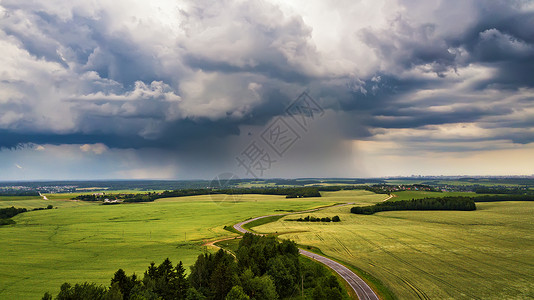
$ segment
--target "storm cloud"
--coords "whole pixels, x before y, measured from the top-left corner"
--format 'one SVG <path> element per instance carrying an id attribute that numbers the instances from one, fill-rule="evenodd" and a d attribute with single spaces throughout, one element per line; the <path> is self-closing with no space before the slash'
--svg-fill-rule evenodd
<path id="1" fill-rule="evenodd" d="M 109 177 L 134 176 L 126 170 L 141 170 L 140 164 L 132 168 L 115 153 L 131 151 L 130 161 L 152 161 L 152 166 L 173 165 L 163 178 L 209 177 L 208 170 L 221 170 L 235 166 L 235 156 L 277 117 L 286 115 L 286 108 L 305 90 L 327 114 L 311 129 L 301 133 L 302 142 L 270 176 L 321 176 L 320 172 L 329 166 L 326 176 L 365 176 L 374 174 L 358 168 L 358 144 L 395 142 L 389 153 L 403 156 L 414 151 L 452 153 L 514 149 L 534 143 L 534 75 L 534 1 L 341 1 L 327 4 L 302 1 L 141 1 L 4 1 L 0 5 L 0 149 L 0 164 L 14 166 L 13 159 L 23 160 L 33 150 L 45 158 L 47 151 L 37 151 L 39 147 L 92 156 L 96 162 L 106 155 L 115 157 L 118 171 Z M 161 162 L 149 158 L 157 152 Z M 72 167 L 85 165 L 81 161 Z"/>

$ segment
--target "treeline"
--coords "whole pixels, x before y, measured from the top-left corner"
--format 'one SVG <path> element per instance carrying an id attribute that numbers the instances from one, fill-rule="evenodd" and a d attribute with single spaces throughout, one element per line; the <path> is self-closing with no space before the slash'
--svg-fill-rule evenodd
<path id="1" fill-rule="evenodd" d="M 27 208 L 16 208 L 12 206 L 13 207 L 7 208 L 1 208 L 0 211 L 0 226 L 2 225 L 6 225 L 15 224 L 15 221 L 11 219 L 14 216 L 21 213 L 27 212 Z"/>
<path id="2" fill-rule="evenodd" d="M 15 224 L 15 221 L 11 219 L 13 217 L 21 213 L 23 213 L 29 211 L 34 211 L 47 209 L 51 209 L 54 207 L 51 205 L 49 205 L 45 208 L 34 208 L 36 209 L 29 210 L 25 208 L 15 208 L 14 206 L 7 208 L 0 208 L 0 225 L 6 225 Z"/>
<path id="3" fill-rule="evenodd" d="M 358 214 L 364 214 L 368 215 L 383 211 L 417 210 L 448 210 L 469 211 L 476 210 L 476 206 L 473 197 L 442 197 L 440 198 L 428 198 L 397 201 L 387 201 L 378 203 L 374 205 L 361 207 L 351 207 L 351 213 Z"/>
<path id="4" fill-rule="evenodd" d="M 423 184 L 401 185 L 376 184 L 374 185 L 352 185 L 322 186 L 318 187 L 319 191 L 329 191 L 352 190 L 364 190 L 372 192 L 378 194 L 391 194 L 391 192 L 409 190 L 415 190 L 435 192 L 441 192 L 440 190 L 428 185 Z"/>
<path id="5" fill-rule="evenodd" d="M 237 188 L 215 189 L 192 189 L 169 191 L 165 191 L 157 196 L 161 198 L 172 197 L 179 197 L 199 195 L 218 194 L 254 194 L 277 195 L 286 195 L 287 198 L 306 197 L 321 197 L 321 196 L 317 187 L 268 187 L 264 188 Z"/>
<path id="6" fill-rule="evenodd" d="M 0 219 L 6 219 L 11 218 L 21 213 L 29 211 L 25 208 L 15 208 L 13 205 L 12 207 L 6 208 L 0 208 Z"/>
<path id="7" fill-rule="evenodd" d="M 350 185 L 328 186 L 283 187 L 242 188 L 234 188 L 214 189 L 210 188 L 188 189 L 181 189 L 170 191 L 166 191 L 159 193 L 153 192 L 134 194 L 90 194 L 80 195 L 74 198 L 74 200 L 91 201 L 104 201 L 105 199 L 114 200 L 127 203 L 140 202 L 151 202 L 161 198 L 180 197 L 215 194 L 253 194 L 276 195 L 284 195 L 289 198 L 321 197 L 320 191 L 360 190 L 366 190 L 378 194 L 389 194 L 399 187 L 383 184 L 377 185 Z M 436 191 L 431 186 L 419 185 L 402 186 L 405 188 L 410 187 L 430 191 Z"/>
<path id="8" fill-rule="evenodd" d="M 494 178 L 490 177 L 482 178 L 472 178 L 464 177 L 466 178 L 461 178 L 457 179 L 457 181 L 468 182 L 475 184 L 485 184 L 504 185 L 506 184 L 511 185 L 517 185 L 534 186 L 534 178 L 523 178 L 519 177 L 501 178 Z"/>
<path id="9" fill-rule="evenodd" d="M 294 221 L 303 222 L 339 222 L 341 221 L 339 216 L 335 216 L 331 218 L 329 217 L 317 218 L 313 216 L 307 216 L 304 218 L 299 218 Z"/>
<path id="10" fill-rule="evenodd" d="M 187 277 L 181 261 L 175 267 L 169 259 L 164 260 L 158 267 L 152 262 L 141 279 L 134 274 L 129 276 L 120 268 L 113 276 L 108 287 L 90 283 L 74 284 L 64 283 L 55 299 L 60 300 L 83 299 L 140 299 L 231 300 L 250 299 L 265 300 L 293 298 L 303 293 L 306 299 L 328 300 L 349 299 L 336 278 L 323 267 L 310 261 L 299 259 L 299 253 L 296 244 L 290 241 L 279 242 L 273 237 L 265 237 L 246 234 L 240 242 L 235 258 L 221 249 L 215 254 L 200 254 Z M 51 300 L 53 296 L 46 292 L 42 299 Z"/>
<path id="11" fill-rule="evenodd" d="M 534 201 L 534 194 L 528 194 L 518 195 L 512 194 L 509 194 L 505 195 L 488 195 L 473 197 L 474 202 L 489 202 L 508 201 Z"/>
<path id="12" fill-rule="evenodd" d="M 2 189 L 4 190 L 0 190 L 0 196 L 40 196 L 39 192 L 34 190 L 24 190 L 6 189 Z"/>
<path id="13" fill-rule="evenodd" d="M 476 188 L 475 191 L 478 194 L 506 194 L 521 195 L 528 194 L 533 195 L 534 191 L 528 189 L 528 188 L 513 187 L 506 188 L 508 187 L 479 187 L 481 188 Z"/>
<path id="14" fill-rule="evenodd" d="M 288 198 L 315 197 L 322 197 L 317 187 L 278 187 L 276 188 L 240 188 L 218 189 L 187 189 L 170 191 L 166 191 L 159 193 L 152 192 L 139 194 L 96 194 L 80 195 L 73 198 L 73 200 L 92 201 L 103 201 L 104 199 L 117 200 L 123 202 L 151 202 L 161 198 L 180 197 L 215 194 L 254 194 L 277 195 L 284 195 Z"/>
<path id="15" fill-rule="evenodd" d="M 365 190 L 370 191 L 374 193 L 381 194 L 388 194 L 389 192 L 388 190 L 383 187 L 387 187 L 387 185 L 381 185 L 383 184 L 379 185 L 370 185 L 372 186 L 364 185 L 347 185 L 325 186 L 319 186 L 317 187 L 319 191 L 331 191 L 352 190 Z"/>

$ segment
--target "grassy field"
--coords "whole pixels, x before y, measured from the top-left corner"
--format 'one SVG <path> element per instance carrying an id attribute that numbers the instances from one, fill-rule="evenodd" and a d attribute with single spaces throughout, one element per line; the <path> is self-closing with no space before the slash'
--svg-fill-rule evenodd
<path id="1" fill-rule="evenodd" d="M 388 197 L 388 195 L 382 194 L 376 194 L 368 191 L 362 190 L 341 190 L 343 191 L 329 192 L 320 192 L 324 199 L 332 199 L 332 202 L 338 202 L 353 203 L 356 205 L 370 205 L 382 201 Z"/>
<path id="2" fill-rule="evenodd" d="M 5 201 L 11 201 L 26 200 L 43 199 L 39 196 L 0 196 L 0 202 Z"/>
<path id="3" fill-rule="evenodd" d="M 259 195 L 245 195 L 235 198 L 219 195 L 214 197 L 200 196 L 162 199 L 152 203 L 126 204 L 105 206 L 92 203 L 58 200 L 16 200 L 16 207 L 43 207 L 50 203 L 59 209 L 27 212 L 13 218 L 18 224 L 0 227 L 0 264 L 2 268 L 0 275 L 0 299 L 39 299 L 46 290 L 56 294 L 64 281 L 77 282 L 89 281 L 107 285 L 116 270 L 121 267 L 129 274 L 135 272 L 140 276 L 152 260 L 160 264 L 167 256 L 176 264 L 180 259 L 188 267 L 205 248 L 201 246 L 205 240 L 233 235 L 222 228 L 248 218 L 274 213 L 278 210 L 304 210 L 340 201 L 331 197 L 323 198 L 287 199 L 283 196 Z M 11 206 L 14 201 L 0 201 L 1 206 Z"/>
<path id="4" fill-rule="evenodd" d="M 474 197 L 484 195 L 482 194 L 477 194 L 473 192 L 440 192 L 418 191 L 402 191 L 400 192 L 394 192 L 395 197 L 391 198 L 390 202 L 391 201 L 409 200 L 414 199 L 419 199 L 429 197 L 438 197 L 455 196 L 459 196 Z"/>
<path id="5" fill-rule="evenodd" d="M 299 243 L 318 247 L 326 254 L 348 263 L 371 274 L 380 280 L 400 299 L 518 299 L 534 297 L 534 220 L 534 203 L 522 202 L 496 202 L 492 203 L 477 203 L 478 210 L 469 212 L 435 211 L 417 212 L 411 211 L 383 212 L 368 216 L 350 214 L 347 207 L 325 209 L 319 212 L 303 214 L 321 217 L 339 215 L 342 221 L 338 223 L 306 223 L 285 220 L 300 216 L 298 215 L 283 218 L 275 222 L 255 227 L 258 232 L 302 232 L 282 235 Z M 337 200 L 336 192 L 327 196 Z M 351 192 L 341 192 L 348 198 Z"/>
<path id="6" fill-rule="evenodd" d="M 81 206 L 91 205 L 95 205 L 95 203 L 92 203 L 80 201 L 58 200 L 60 199 L 51 200 L 45 200 L 39 197 L 37 198 L 28 197 L 17 199 L 9 199 L 9 197 L 0 197 L 0 208 L 10 207 L 13 206 L 19 208 L 25 208 L 29 209 L 46 207 L 46 206 L 51 204 L 55 207 L 63 208 Z"/>

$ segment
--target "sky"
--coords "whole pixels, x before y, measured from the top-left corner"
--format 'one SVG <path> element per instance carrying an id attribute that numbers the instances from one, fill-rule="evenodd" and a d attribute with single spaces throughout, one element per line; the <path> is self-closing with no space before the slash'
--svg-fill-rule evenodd
<path id="1" fill-rule="evenodd" d="M 0 0 L 0 180 L 131 179 L 210 179 L 224 173 L 242 178 L 361 177 L 422 175 L 534 175 L 534 1 L 464 0 L 434 1 L 393 0 L 329 1 L 231 1 L 180 0 L 166 1 L 99 0 L 71 1 Z"/>

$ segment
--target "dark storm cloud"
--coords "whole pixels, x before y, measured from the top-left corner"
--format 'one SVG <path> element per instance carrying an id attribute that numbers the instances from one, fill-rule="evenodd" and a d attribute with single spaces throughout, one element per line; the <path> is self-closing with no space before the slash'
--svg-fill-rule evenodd
<path id="1" fill-rule="evenodd" d="M 314 27 L 301 16 L 287 14 L 276 5 L 266 2 L 190 2 L 187 7 L 167 11 L 172 16 L 167 24 L 157 16 L 135 16 L 138 11 L 120 15 L 130 3 L 113 5 L 101 3 L 92 8 L 65 5 L 64 12 L 53 5 L 4 1 L 0 27 L 3 41 L 12 48 L 6 56 L 21 60 L 6 69 L 7 78 L 0 78 L 6 93 L 0 103 L 0 147 L 15 147 L 21 143 L 52 144 L 80 144 L 103 143 L 112 148 L 147 148 L 186 149 L 188 143 L 239 135 L 241 126 L 267 124 L 274 116 L 283 115 L 288 104 L 305 88 L 327 110 L 338 111 L 339 129 L 345 139 L 373 139 L 375 129 L 419 128 L 424 126 L 474 122 L 493 124 L 489 117 L 510 119 L 515 110 L 528 110 L 533 104 L 527 96 L 504 103 L 496 103 L 511 95 L 506 91 L 534 87 L 534 34 L 534 14 L 526 1 L 444 1 L 437 5 L 427 2 L 399 1 L 406 7 L 388 17 L 388 26 L 370 26 L 350 33 L 374 53 L 376 63 L 365 72 L 355 68 L 337 72 L 329 63 L 336 62 L 343 68 L 348 62 L 318 48 L 315 34 L 328 20 Z M 498 121 L 499 126 L 514 128 L 533 125 L 526 119 L 518 121 Z M 474 67 L 483 67 L 486 74 L 465 86 L 457 87 L 472 79 L 469 74 Z M 532 136 L 518 132 L 510 135 L 513 142 L 522 143 L 532 141 Z M 480 98 L 476 94 L 496 89 L 496 94 Z M 419 91 L 436 91 L 428 96 L 417 96 Z M 496 134 L 485 139 L 499 139 L 503 136 Z M 341 20 L 350 29 L 351 20 Z M 438 106 L 451 106 L 448 110 L 434 108 Z M 352 43 L 348 36 L 342 43 Z M 366 62 L 354 60 L 353 65 Z"/>
<path id="2" fill-rule="evenodd" d="M 414 68 L 424 66 L 429 72 L 433 72 L 440 76 L 444 76 L 447 71 L 474 64 L 481 64 L 495 68 L 498 73 L 478 86 L 482 89 L 494 84 L 509 88 L 530 87 L 534 86 L 532 71 L 534 67 L 534 36 L 531 31 L 534 26 L 534 11 L 524 8 L 531 1 L 475 1 L 469 16 L 471 19 L 460 32 L 447 29 L 448 23 L 465 22 L 465 20 L 446 19 L 439 16 L 450 12 L 465 9 L 469 6 L 468 2 L 447 1 L 442 3 L 436 10 L 436 19 L 432 21 L 418 22 L 413 21 L 418 16 L 411 16 L 399 15 L 391 21 L 389 28 L 381 30 L 364 29 L 360 34 L 367 44 L 376 49 L 379 55 L 380 59 L 384 61 L 382 72 L 398 75 L 404 71 Z"/>
<path id="3" fill-rule="evenodd" d="M 207 120 L 199 120 L 195 121 L 187 120 L 183 120 L 172 123 L 166 124 L 156 138 L 144 138 L 124 128 L 124 131 L 120 130 L 112 132 L 107 132 L 92 128 L 92 130 L 87 133 L 59 134 L 55 133 L 28 133 L 9 130 L 0 130 L 0 140 L 2 141 L 0 148 L 15 148 L 29 144 L 52 144 L 56 145 L 67 144 L 92 144 L 101 143 L 113 148 L 163 148 L 182 149 L 187 148 L 187 143 L 205 139 L 210 139 L 239 134 L 238 123 L 226 122 L 222 121 L 214 122 Z M 128 123 L 121 120 L 103 118 L 99 117 L 92 117 L 89 121 L 104 124 L 107 126 L 123 126 Z"/>
<path id="4" fill-rule="evenodd" d="M 269 78 L 282 81 L 288 83 L 294 83 L 305 84 L 309 83 L 311 79 L 309 75 L 305 74 L 294 68 L 288 65 L 286 61 L 280 60 L 276 63 L 267 61 L 255 63 L 253 66 L 236 66 L 223 61 L 212 60 L 205 58 L 198 58 L 193 53 L 185 57 L 184 62 L 193 69 L 198 69 L 211 72 L 234 73 L 248 72 L 260 74 Z"/>

